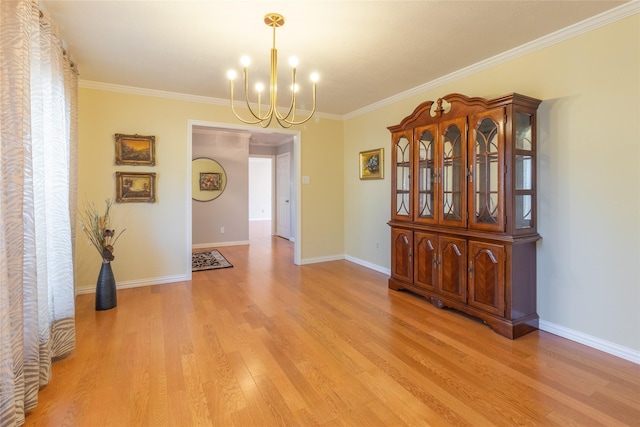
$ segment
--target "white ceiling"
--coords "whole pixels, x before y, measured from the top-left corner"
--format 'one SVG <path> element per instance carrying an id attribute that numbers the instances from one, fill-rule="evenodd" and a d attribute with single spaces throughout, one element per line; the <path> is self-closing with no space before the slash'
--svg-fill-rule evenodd
<path id="1" fill-rule="evenodd" d="M 277 31 L 280 78 L 289 77 L 288 57 L 295 54 L 301 59 L 298 71 L 302 88 L 301 97 L 308 93 L 307 77 L 313 70 L 320 73 L 317 111 L 321 113 L 343 116 L 424 84 L 617 7 L 626 2 L 609 0 L 535 1 L 265 1 L 114 1 L 40 0 L 41 7 L 57 24 L 71 57 L 78 65 L 81 81 L 104 83 L 200 96 L 224 100 L 228 99 L 230 87 L 225 74 L 230 67 L 240 71 L 239 59 L 242 54 L 251 55 L 250 77 L 267 81 L 269 56 L 272 40 L 272 30 L 264 24 L 263 15 L 272 12 L 282 13 L 287 23 Z M 302 109 L 309 106 L 306 96 L 299 104 Z M 242 94 L 240 85 L 236 84 L 236 94 Z"/>

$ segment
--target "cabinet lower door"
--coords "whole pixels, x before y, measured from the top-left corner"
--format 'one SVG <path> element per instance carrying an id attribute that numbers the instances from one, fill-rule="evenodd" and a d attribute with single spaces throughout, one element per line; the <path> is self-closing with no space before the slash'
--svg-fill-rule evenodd
<path id="1" fill-rule="evenodd" d="M 421 232 L 415 232 L 415 244 L 414 271 L 415 285 L 433 292 L 437 292 L 438 268 L 437 259 L 438 236 L 433 234 Z"/>
<path id="2" fill-rule="evenodd" d="M 441 236 L 439 238 L 439 279 L 438 293 L 445 297 L 465 303 L 467 299 L 466 284 L 467 261 L 466 242 L 464 239 Z"/>
<path id="3" fill-rule="evenodd" d="M 391 231 L 392 236 L 391 243 L 391 274 L 393 278 L 408 283 L 413 283 L 413 262 L 412 258 L 413 252 L 413 231 L 397 228 L 392 228 Z"/>
<path id="4" fill-rule="evenodd" d="M 505 310 L 505 246 L 493 244 L 483 242 L 469 241 L 469 277 L 468 281 L 469 295 L 468 304 L 483 311 L 500 316 L 504 316 Z"/>

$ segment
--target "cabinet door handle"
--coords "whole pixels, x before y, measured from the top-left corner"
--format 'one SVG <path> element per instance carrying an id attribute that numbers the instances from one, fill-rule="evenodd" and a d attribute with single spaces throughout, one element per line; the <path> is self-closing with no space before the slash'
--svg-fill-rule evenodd
<path id="1" fill-rule="evenodd" d="M 468 269 L 469 277 L 470 278 L 474 277 L 473 276 L 473 261 L 471 261 L 470 260 Z"/>
<path id="2" fill-rule="evenodd" d="M 468 179 L 469 182 L 473 182 L 473 165 L 469 165 L 467 173 Z"/>

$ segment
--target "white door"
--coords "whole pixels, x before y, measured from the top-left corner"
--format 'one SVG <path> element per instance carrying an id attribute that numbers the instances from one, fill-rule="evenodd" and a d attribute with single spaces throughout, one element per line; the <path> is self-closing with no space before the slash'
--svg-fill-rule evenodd
<path id="1" fill-rule="evenodd" d="M 277 223 L 276 232 L 278 236 L 288 239 L 290 239 L 290 159 L 290 153 L 285 153 L 277 156 L 276 161 L 276 192 L 277 204 L 276 215 Z"/>

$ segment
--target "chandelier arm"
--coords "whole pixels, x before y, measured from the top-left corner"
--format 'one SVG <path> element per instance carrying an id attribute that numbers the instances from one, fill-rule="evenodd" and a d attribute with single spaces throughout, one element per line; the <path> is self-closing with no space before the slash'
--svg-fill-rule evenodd
<path id="1" fill-rule="evenodd" d="M 260 95 L 258 101 L 258 114 L 256 114 L 250 104 L 249 97 L 248 73 L 248 69 L 246 66 L 243 71 L 244 80 L 245 98 L 246 105 L 248 110 L 253 117 L 258 120 L 257 124 L 258 123 L 263 121 L 269 118 L 268 114 L 263 117 L 260 116 Z"/>
<path id="2" fill-rule="evenodd" d="M 314 82 L 313 87 L 313 97 L 312 95 L 313 100 L 312 103 L 313 103 L 311 112 L 310 113 L 307 117 L 299 121 L 291 120 L 285 119 L 287 118 L 281 118 L 283 119 L 278 118 L 278 123 L 282 124 L 280 125 L 284 127 L 285 127 L 282 123 L 283 122 L 289 125 L 287 127 L 289 127 L 293 125 L 299 125 L 309 121 L 314 114 L 316 110 L 316 85 Z"/>
<path id="3" fill-rule="evenodd" d="M 230 80 L 230 94 L 231 108 L 233 113 L 237 119 L 244 123 L 249 124 L 258 124 L 262 122 L 263 121 L 257 118 L 257 120 L 247 120 L 240 116 L 237 112 L 235 108 L 233 96 L 233 80 Z"/>

